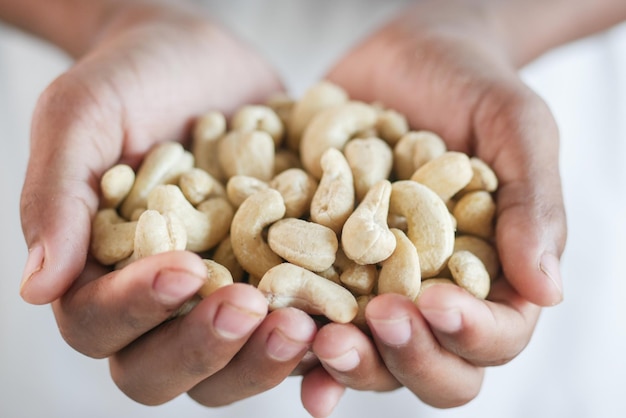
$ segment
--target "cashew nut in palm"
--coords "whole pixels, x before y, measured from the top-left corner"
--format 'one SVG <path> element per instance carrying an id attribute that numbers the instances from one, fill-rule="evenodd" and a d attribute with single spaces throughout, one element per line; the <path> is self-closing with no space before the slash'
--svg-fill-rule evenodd
<path id="1" fill-rule="evenodd" d="M 395 236 L 390 230 L 387 224 L 391 191 L 391 183 L 387 180 L 381 180 L 369 190 L 365 197 L 346 221 L 342 229 L 341 240 L 343 250 L 347 256 L 358 264 L 376 264 L 388 258 L 394 251 L 396 244 Z"/>
<path id="2" fill-rule="evenodd" d="M 448 268 L 450 269 L 454 282 L 465 289 L 474 296 L 480 299 L 485 299 L 489 293 L 491 280 L 485 267 L 478 257 L 468 251 L 461 250 L 453 253 L 448 262 Z"/>
<path id="3" fill-rule="evenodd" d="M 275 146 L 272 138 L 267 132 L 261 131 L 229 131 L 219 142 L 218 149 L 219 157 L 219 163 L 223 172 L 227 179 L 236 175 L 245 175 L 257 178 L 264 181 L 268 181 L 272 178 L 274 171 L 274 160 Z"/>
<path id="4" fill-rule="evenodd" d="M 394 252 L 385 260 L 381 264 L 381 268 L 378 277 L 378 294 L 395 293 L 404 295 L 412 300 L 416 298 L 421 288 L 421 274 L 419 257 L 414 245 L 408 238 L 403 231 L 396 229 L 391 229 L 396 239 L 396 246 Z"/>
<path id="5" fill-rule="evenodd" d="M 469 183 L 473 176 L 473 172 L 469 158 L 466 154 L 460 152 L 448 151 L 443 154 L 429 161 L 416 170 L 416 172 L 411 176 L 411 180 L 416 181 L 425 185 L 439 195 L 445 203 L 449 200 Z"/>
<path id="6" fill-rule="evenodd" d="M 401 137 L 393 149 L 394 159 L 394 167 L 393 169 L 398 180 L 406 180 L 410 178 L 416 170 L 429 161 L 440 156 L 448 150 L 442 138 L 432 132 L 423 130 L 421 131 L 411 131 Z"/>
<path id="7" fill-rule="evenodd" d="M 398 214 L 407 219 L 407 235 L 416 248 L 419 256 L 422 277 L 432 277 L 442 270 L 453 251 L 455 233 L 449 212 L 444 202 L 434 191 L 419 183 L 409 180 L 393 182 L 390 203 L 390 212 Z"/>
<path id="8" fill-rule="evenodd" d="M 225 196 L 225 190 L 221 183 L 204 170 L 197 168 L 193 168 L 181 174 L 178 184 L 185 197 L 192 205 L 196 205 L 211 197 L 220 196 Z"/>
<path id="9" fill-rule="evenodd" d="M 373 126 L 377 119 L 377 113 L 371 106 L 361 102 L 350 102 L 335 106 L 324 110 L 316 115 L 307 127 L 302 136 L 300 146 L 300 154 L 304 168 L 316 178 L 321 178 L 322 174 L 321 159 L 322 155 L 330 148 L 342 149 L 355 133 Z"/>
<path id="10" fill-rule="evenodd" d="M 454 207 L 452 212 L 457 222 L 457 227 L 458 231 L 463 233 L 477 236 L 486 239 L 491 239 L 494 235 L 494 222 L 496 210 L 496 206 L 492 196 L 489 192 L 480 190 L 468 193 L 461 197 Z"/>
<path id="11" fill-rule="evenodd" d="M 286 208 L 285 217 L 299 218 L 308 214 L 310 210 L 312 200 L 318 186 L 318 182 L 312 176 L 302 169 L 296 168 L 292 168 L 282 172 L 277 175 L 269 182 L 269 186 L 279 191 L 283 198 Z"/>
<path id="12" fill-rule="evenodd" d="M 90 249 L 92 254 L 97 261 L 104 265 L 112 265 L 128 257 L 133 253 L 135 232 L 137 225 L 137 221 L 127 221 L 119 215 L 115 209 L 111 208 L 106 208 L 97 212 L 92 223 L 92 229 Z"/>
<path id="13" fill-rule="evenodd" d="M 353 174 L 356 197 L 357 201 L 361 201 L 370 188 L 379 181 L 388 179 L 391 173 L 393 161 L 393 156 L 392 151 L 388 144 L 381 139 L 374 137 L 358 139 L 350 140 L 345 146 L 343 152 Z"/>
<path id="14" fill-rule="evenodd" d="M 289 263 L 282 263 L 268 270 L 261 279 L 258 285 L 259 290 L 264 293 L 268 301 L 270 310 L 286 307 L 295 307 L 313 315 L 324 315 L 331 321 L 338 323 L 348 323 L 354 319 L 358 311 L 358 306 L 355 297 L 346 289 L 308 270 Z"/>
<path id="15" fill-rule="evenodd" d="M 218 145 L 221 138 L 225 133 L 227 128 L 226 118 L 220 111 L 212 111 L 201 116 L 195 123 L 192 139 L 192 147 L 191 149 L 195 159 L 197 167 L 204 170 L 219 181 L 223 180 L 224 176 L 219 164 L 218 157 Z"/>
<path id="16" fill-rule="evenodd" d="M 267 189 L 255 193 L 244 201 L 235 213 L 231 227 L 231 235 L 232 247 L 236 257 L 242 267 L 251 275 L 260 278 L 271 268 L 283 262 L 281 258 L 273 252 L 263 237 L 263 232 L 266 227 L 284 217 L 285 207 L 282 197 L 279 192 L 273 189 Z"/>
<path id="17" fill-rule="evenodd" d="M 338 240 L 334 231 L 322 225 L 295 218 L 285 218 L 276 222 L 269 227 L 267 240 L 270 247 L 276 254 L 291 263 L 315 272 L 323 271 L 331 267 L 335 260 L 335 256 L 338 248 Z"/>
<path id="18" fill-rule="evenodd" d="M 105 172 L 102 177 L 100 183 L 102 198 L 101 203 L 103 208 L 117 208 L 120 204 L 127 196 L 132 188 L 135 181 L 135 172 L 131 167 L 125 164 L 119 164 L 112 167 Z"/>
<path id="19" fill-rule="evenodd" d="M 355 196 L 352 172 L 343 154 L 338 150 L 334 148 L 328 148 L 321 158 L 321 168 L 323 172 L 319 185 L 312 199 L 310 211 L 311 218 L 316 222 L 330 228 L 337 233 L 340 232 L 344 224 L 354 209 Z"/>
<path id="20" fill-rule="evenodd" d="M 275 146 L 279 147 L 283 139 L 285 129 L 281 120 L 271 107 L 260 105 L 247 105 L 240 108 L 234 115 L 231 121 L 231 127 L 233 130 L 249 132 L 252 131 L 263 131 L 269 134 L 272 138 Z"/>

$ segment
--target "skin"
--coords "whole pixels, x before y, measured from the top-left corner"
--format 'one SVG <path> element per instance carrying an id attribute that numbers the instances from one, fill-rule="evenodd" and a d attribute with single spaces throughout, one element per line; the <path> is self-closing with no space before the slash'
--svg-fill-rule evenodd
<path id="1" fill-rule="evenodd" d="M 521 352 L 530 339 L 542 307 L 559 303 L 563 296 L 558 261 L 567 238 L 558 167 L 558 130 L 547 106 L 517 77 L 517 68 L 553 46 L 607 27 L 626 17 L 622 0 L 562 2 L 496 1 L 417 1 L 405 12 L 350 51 L 328 72 L 328 78 L 344 87 L 353 98 L 379 101 L 405 114 L 413 127 L 437 131 L 451 148 L 479 156 L 494 168 L 500 179 L 496 235 L 504 274 L 495 281 L 487 301 L 476 300 L 455 286 L 437 285 L 425 292 L 417 305 L 397 295 L 381 295 L 368 304 L 366 315 L 372 339 L 351 325 L 329 324 L 318 330 L 311 318 L 294 308 L 268 313 L 264 296 L 251 286 L 238 284 L 221 289 L 200 303 L 187 317 L 166 321 L 170 314 L 200 287 L 204 266 L 196 254 L 173 252 L 142 259 L 118 271 L 110 272 L 88 259 L 90 221 L 98 206 L 98 179 L 107 168 L 120 161 L 135 165 L 154 142 L 187 137 L 194 118 L 212 108 L 229 113 L 243 104 L 259 101 L 282 88 L 274 70 L 256 53 L 197 12 L 163 2 L 0 0 L 0 17 L 59 45 L 78 61 L 43 92 L 33 117 L 30 158 L 22 195 L 21 218 L 29 255 L 20 292 L 27 303 L 52 305 L 61 333 L 71 347 L 94 358 L 109 358 L 112 378 L 129 397 L 149 405 L 162 404 L 185 392 L 204 405 L 217 406 L 258 394 L 280 383 L 292 372 L 303 373 L 302 403 L 313 416 L 329 416 L 345 389 L 388 391 L 405 385 L 421 400 L 436 407 L 451 407 L 471 401 L 479 392 L 485 367 L 505 364 Z M 531 21 L 533 36 L 525 36 Z"/>

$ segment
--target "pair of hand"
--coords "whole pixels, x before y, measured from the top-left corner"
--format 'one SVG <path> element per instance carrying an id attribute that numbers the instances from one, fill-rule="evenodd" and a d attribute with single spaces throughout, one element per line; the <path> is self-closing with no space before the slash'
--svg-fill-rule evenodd
<path id="1" fill-rule="evenodd" d="M 185 137 L 193 118 L 212 108 L 229 112 L 244 104 L 259 101 L 282 88 L 275 71 L 258 55 L 217 26 L 198 16 L 163 6 L 129 9 L 112 20 L 89 52 L 45 90 L 34 114 L 31 154 L 22 197 L 22 224 L 29 251 L 21 292 L 26 301 L 38 304 L 51 303 L 62 335 L 73 348 L 94 358 L 109 358 L 113 380 L 131 398 L 149 405 L 164 403 L 185 392 L 207 407 L 227 404 L 268 390 L 294 372 L 302 374 L 302 403 L 313 416 L 329 415 L 345 389 L 388 391 L 404 385 L 423 401 L 436 407 L 452 407 L 472 400 L 480 390 L 484 367 L 503 364 L 515 357 L 529 342 L 542 306 L 560 303 L 562 295 L 558 261 L 565 242 L 565 220 L 558 168 L 558 132 L 546 105 L 521 82 L 499 38 L 498 25 L 467 6 L 448 7 L 441 2 L 419 2 L 349 52 L 328 72 L 328 79 L 344 87 L 353 98 L 380 101 L 408 116 L 411 127 L 438 132 L 451 148 L 479 156 L 496 170 L 500 180 L 496 235 L 504 275 L 495 281 L 487 301 L 479 301 L 455 286 L 432 286 L 421 298 L 419 306 L 398 295 L 380 295 L 367 306 L 367 317 L 372 339 L 351 325 L 330 324 L 319 329 L 309 316 L 293 308 L 268 313 L 266 301 L 259 291 L 242 283 L 223 288 L 201 302 L 188 316 L 165 322 L 169 314 L 200 288 L 204 265 L 197 255 L 177 251 L 143 259 L 112 273 L 88 258 L 90 223 L 98 205 L 98 182 L 102 172 L 119 161 L 135 165 L 155 142 Z"/>

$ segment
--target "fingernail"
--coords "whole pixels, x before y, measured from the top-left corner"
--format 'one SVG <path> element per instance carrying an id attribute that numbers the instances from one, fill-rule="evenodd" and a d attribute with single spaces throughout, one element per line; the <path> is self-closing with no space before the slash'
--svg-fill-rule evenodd
<path id="1" fill-rule="evenodd" d="M 409 318 L 406 316 L 392 319 L 372 319 L 370 324 L 374 327 L 374 332 L 379 339 L 386 344 L 392 346 L 400 346 L 406 344 L 409 340 L 411 336 L 411 326 Z"/>
<path id="2" fill-rule="evenodd" d="M 553 285 L 557 292 L 558 296 L 555 300 L 553 304 L 555 305 L 559 303 L 563 300 L 563 288 L 562 277 L 560 273 L 560 263 L 557 257 L 550 253 L 544 253 L 540 260 L 539 267 L 542 272 L 548 277 L 550 281 Z"/>
<path id="3" fill-rule="evenodd" d="M 451 334 L 459 331 L 462 327 L 462 316 L 460 310 L 456 309 L 444 309 L 440 310 L 432 309 L 421 309 L 421 312 L 431 326 L 440 331 Z"/>
<path id="4" fill-rule="evenodd" d="M 267 354 L 274 360 L 282 362 L 287 361 L 292 359 L 304 351 L 307 347 L 309 343 L 300 341 L 287 337 L 283 332 L 278 329 L 271 332 L 266 342 L 266 346 Z"/>
<path id="5" fill-rule="evenodd" d="M 153 286 L 159 301 L 166 305 L 174 305 L 186 300 L 194 294 L 201 287 L 205 279 L 187 271 L 177 270 L 173 270 L 163 269 L 157 276 L 154 281 Z"/>
<path id="6" fill-rule="evenodd" d="M 24 288 L 33 276 L 42 269 L 43 265 L 45 252 L 42 245 L 37 244 L 30 248 L 25 266 L 23 273 L 22 280 L 20 284 L 20 292 L 22 292 Z"/>
<path id="7" fill-rule="evenodd" d="M 225 339 L 230 340 L 234 340 L 242 338 L 251 332 L 258 324 L 264 315 L 241 308 L 229 303 L 224 303 L 219 307 L 214 319 L 213 324 L 217 333 Z"/>
<path id="8" fill-rule="evenodd" d="M 334 369 L 341 372 L 346 372 L 355 368 L 359 365 L 360 361 L 360 357 L 358 351 L 353 348 L 343 354 L 338 356 L 334 358 L 327 359 L 327 358 L 322 359 L 322 361 Z"/>

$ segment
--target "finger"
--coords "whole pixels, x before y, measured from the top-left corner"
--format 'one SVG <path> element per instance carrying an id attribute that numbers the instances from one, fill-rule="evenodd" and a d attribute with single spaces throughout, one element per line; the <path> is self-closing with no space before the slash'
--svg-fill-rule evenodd
<path id="1" fill-rule="evenodd" d="M 321 328 L 316 337 L 312 349 L 330 375 L 340 384 L 358 390 L 366 390 L 387 391 L 398 388 L 400 384 L 388 370 L 379 355 L 375 346 L 369 337 L 359 330 L 356 326 L 349 324 L 344 325 L 331 323 Z"/>
<path id="2" fill-rule="evenodd" d="M 329 417 L 337 405 L 345 391 L 345 386 L 335 381 L 329 373 L 323 367 L 319 366 L 314 368 L 303 377 L 301 388 L 301 397 L 304 408 L 314 417 Z"/>
<path id="3" fill-rule="evenodd" d="M 260 292 L 251 286 L 243 284 L 233 284 L 219 289 L 202 301 L 187 315 L 168 322 L 148 333 L 110 358 L 111 377 L 122 391 L 137 402 L 148 405 L 157 405 L 168 401 L 189 390 L 200 382 L 222 369 L 231 361 L 266 315 L 267 311 L 267 302 Z"/>
<path id="4" fill-rule="evenodd" d="M 98 175 L 119 156 L 114 150 L 120 150 L 122 134 L 118 132 L 115 100 L 110 100 L 106 106 L 101 106 L 88 91 L 67 77 L 61 77 L 46 90 L 39 101 L 33 119 L 30 156 L 21 198 L 21 212 L 22 226 L 29 252 L 20 290 L 23 298 L 28 302 L 38 304 L 50 303 L 64 293 L 82 270 L 87 256 L 91 219 L 98 206 Z"/>
<path id="5" fill-rule="evenodd" d="M 559 170 L 559 141 L 557 127 L 545 103 L 522 84 L 496 86 L 490 93 L 485 95 L 477 107 L 475 121 L 477 141 L 476 152 L 494 168 L 500 180 L 500 185 L 497 194 L 497 208 L 496 239 L 505 277 L 519 293 L 533 303 L 544 306 L 559 304 L 563 297 L 559 259 L 563 251 L 566 239 L 566 221 Z"/>
<path id="6" fill-rule="evenodd" d="M 417 305 L 421 313 L 428 322 L 437 340 L 447 351 L 451 352 L 475 365 L 483 367 L 505 364 L 519 354 L 529 342 L 539 316 L 540 308 L 528 302 L 513 290 L 506 280 L 500 279 L 494 282 L 488 301 L 480 301 L 458 286 L 445 284 L 431 286 L 420 295 Z"/>
<path id="7" fill-rule="evenodd" d="M 276 386 L 289 376 L 308 350 L 315 336 L 317 326 L 311 317 L 300 310 L 289 308 L 275 311 L 269 314 L 245 345 L 227 366 L 210 377 L 201 382 L 189 391 L 189 395 L 199 403 L 208 406 L 222 406 L 266 391 Z"/>
<path id="8" fill-rule="evenodd" d="M 206 268 L 199 256 L 188 252 L 168 252 L 138 260 L 124 268 L 102 277 L 92 276 L 102 272 L 102 268 L 93 267 L 61 298 L 53 303 L 53 307 L 61 333 L 70 346 L 78 351 L 91 357 L 100 358 L 108 357 L 165 320 L 187 300 L 191 298 L 204 283 L 206 276 Z"/>
<path id="9" fill-rule="evenodd" d="M 484 374 L 484 370 L 469 363 L 458 356 L 442 348 L 430 330 L 429 325 L 419 312 L 417 306 L 409 299 L 400 295 L 386 294 L 372 299 L 366 307 L 366 318 L 381 356 L 387 367 L 397 380 L 409 389 L 419 398 L 431 406 L 442 408 L 455 407 L 466 403 L 476 397 L 480 390 Z"/>

